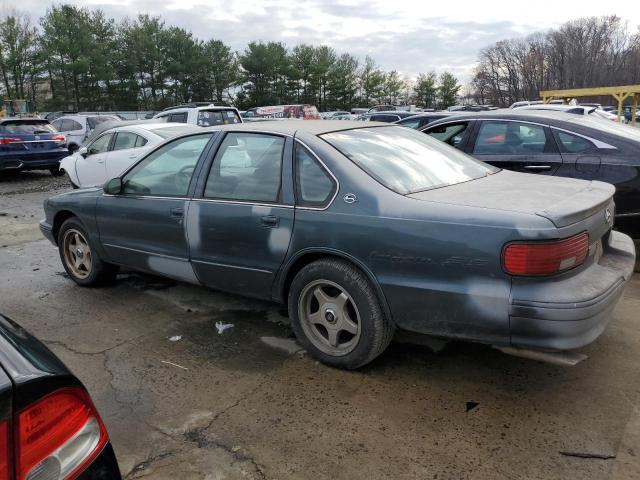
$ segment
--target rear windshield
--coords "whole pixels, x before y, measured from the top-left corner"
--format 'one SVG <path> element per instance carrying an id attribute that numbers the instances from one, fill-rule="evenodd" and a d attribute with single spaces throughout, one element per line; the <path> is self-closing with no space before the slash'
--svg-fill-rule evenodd
<path id="1" fill-rule="evenodd" d="M 197 131 L 196 127 L 192 125 L 193 126 L 174 126 L 163 128 L 157 128 L 149 130 L 156 135 L 164 139 L 170 138 L 178 135 L 185 134 Z"/>
<path id="2" fill-rule="evenodd" d="M 119 117 L 103 115 L 105 116 L 100 116 L 88 117 L 87 120 L 88 125 L 90 130 L 94 130 L 97 125 L 103 123 L 110 121 L 116 121 L 121 119 L 117 118 Z"/>
<path id="3" fill-rule="evenodd" d="M 236 110 L 231 109 L 229 110 L 202 110 L 198 111 L 197 124 L 202 127 L 241 123 L 242 123 L 239 115 Z"/>
<path id="4" fill-rule="evenodd" d="M 55 133 L 56 131 L 54 127 L 46 120 L 16 120 L 14 121 L 9 121 L 3 122 L 0 126 L 0 133 L 21 134 Z"/>
<path id="5" fill-rule="evenodd" d="M 338 131 L 320 136 L 384 186 L 400 194 L 407 194 L 455 184 L 480 178 L 499 170 L 480 162 L 452 147 L 414 130 L 398 126 L 391 127 L 376 127 Z"/>

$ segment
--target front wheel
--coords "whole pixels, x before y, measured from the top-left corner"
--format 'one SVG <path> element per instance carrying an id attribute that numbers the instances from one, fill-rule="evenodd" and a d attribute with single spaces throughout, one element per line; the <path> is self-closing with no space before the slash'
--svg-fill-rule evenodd
<path id="1" fill-rule="evenodd" d="M 65 172 L 59 167 L 53 167 L 49 169 L 50 172 L 52 176 L 58 177 L 64 175 Z"/>
<path id="2" fill-rule="evenodd" d="M 118 270 L 116 266 L 103 262 L 96 251 L 92 247 L 88 239 L 88 235 L 80 221 L 74 217 L 66 220 L 62 225 L 58 234 L 58 244 L 61 260 L 66 271 L 73 281 L 82 286 L 94 286 L 114 280 Z"/>
<path id="3" fill-rule="evenodd" d="M 299 342 L 312 356 L 326 364 L 340 368 L 353 369 L 360 367 L 370 362 L 385 350 L 393 337 L 394 327 L 384 314 L 375 292 L 366 276 L 359 270 L 347 262 L 335 259 L 327 259 L 313 262 L 302 269 L 293 280 L 289 293 L 288 306 L 293 329 Z"/>

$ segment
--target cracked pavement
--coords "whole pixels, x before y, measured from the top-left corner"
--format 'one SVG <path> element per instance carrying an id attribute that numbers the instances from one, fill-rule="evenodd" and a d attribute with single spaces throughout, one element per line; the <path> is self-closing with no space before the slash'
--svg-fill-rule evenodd
<path id="1" fill-rule="evenodd" d="M 0 286 L 0 309 L 45 342 L 87 386 L 105 421 L 125 479 L 167 479 L 319 479 L 435 478 L 440 479 L 640 479 L 640 331 L 640 278 L 635 276 L 604 335 L 584 351 L 590 358 L 572 369 L 507 356 L 486 346 L 455 342 L 425 342 L 420 338 L 401 336 L 376 362 L 357 372 L 338 371 L 318 364 L 297 347 L 281 307 L 153 277 L 123 272 L 114 286 L 95 289 L 78 288 L 64 274 L 56 249 L 34 232 L 45 197 L 66 187 L 62 181 L 37 172 L 0 182 L 0 232 Z M 609 460 L 576 458 L 560 455 L 560 450 L 617 456 Z M 234 327 L 218 335 L 215 322 L 234 323 Z M 478 402 L 478 407 L 466 412 L 466 402 Z"/>

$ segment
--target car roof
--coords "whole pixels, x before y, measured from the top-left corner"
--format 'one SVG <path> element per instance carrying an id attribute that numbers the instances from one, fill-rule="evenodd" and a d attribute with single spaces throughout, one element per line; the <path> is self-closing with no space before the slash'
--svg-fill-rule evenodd
<path id="1" fill-rule="evenodd" d="M 379 122 L 347 122 L 339 120 L 304 120 L 287 119 L 279 121 L 251 122 L 240 124 L 224 125 L 212 127 L 198 127 L 201 131 L 232 131 L 236 130 L 260 133 L 261 132 L 277 133 L 285 135 L 294 135 L 298 132 L 305 132 L 314 135 L 319 135 L 331 132 L 358 129 L 379 126 L 394 127 L 394 124 Z M 396 128 L 407 128 L 398 126 Z"/>
<path id="2" fill-rule="evenodd" d="M 429 127 L 437 124 L 463 120 L 491 119 L 498 120 L 502 118 L 513 120 L 519 120 L 535 122 L 546 121 L 550 120 L 559 122 L 572 120 L 576 118 L 576 114 L 567 113 L 563 111 L 551 110 L 517 109 L 504 109 L 500 110 L 457 113 L 456 116 L 452 115 L 429 124 Z"/>
<path id="3" fill-rule="evenodd" d="M 162 111 L 157 113 L 155 117 L 161 116 L 165 116 L 172 113 L 179 113 L 193 110 L 202 111 L 212 111 L 233 110 L 237 110 L 236 107 L 228 106 L 221 106 L 210 105 L 206 106 L 188 106 L 174 107 Z"/>

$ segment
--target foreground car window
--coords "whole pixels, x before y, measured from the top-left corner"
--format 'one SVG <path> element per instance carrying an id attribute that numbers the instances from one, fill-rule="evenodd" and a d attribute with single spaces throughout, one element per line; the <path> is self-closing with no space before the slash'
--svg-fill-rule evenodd
<path id="1" fill-rule="evenodd" d="M 133 168 L 123 179 L 123 194 L 158 196 L 168 196 L 181 197 L 186 196 L 193 171 L 202 152 L 213 134 L 204 134 L 179 139 L 166 145 L 150 154 Z"/>
<path id="2" fill-rule="evenodd" d="M 324 206 L 331 198 L 335 189 L 335 183 L 329 175 L 320 164 L 310 153 L 307 149 L 298 144 L 296 147 L 296 194 L 299 206 Z"/>
<path id="3" fill-rule="evenodd" d="M 485 176 L 497 170 L 419 132 L 405 128 L 395 126 L 391 127 L 366 128 L 341 131 L 321 135 L 321 137 L 337 149 L 384 186 L 400 194 L 407 194 L 468 181 Z"/>
<path id="4" fill-rule="evenodd" d="M 284 138 L 278 136 L 247 133 L 228 133 L 218 151 L 210 172 L 205 189 L 205 197 L 210 198 L 253 201 L 277 202 L 280 190 L 282 157 L 284 145 Z"/>

